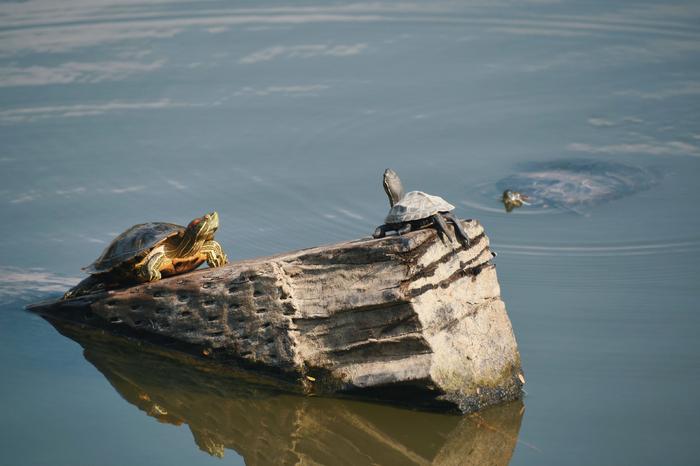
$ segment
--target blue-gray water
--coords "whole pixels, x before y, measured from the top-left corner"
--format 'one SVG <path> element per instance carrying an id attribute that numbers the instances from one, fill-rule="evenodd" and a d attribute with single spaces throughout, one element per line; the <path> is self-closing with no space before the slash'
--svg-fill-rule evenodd
<path id="1" fill-rule="evenodd" d="M 407 186 L 443 196 L 457 206 L 458 216 L 479 218 L 492 239 L 502 291 L 518 341 L 527 381 L 523 413 L 511 464 L 688 464 L 697 462 L 695 444 L 700 431 L 699 279 L 700 275 L 700 6 L 695 2 L 576 2 L 564 0 L 437 2 L 263 2 L 104 0 L 0 2 L 0 342 L 0 411 L 0 465 L 223 464 L 193 434 L 192 419 L 166 422 L 136 407 L 147 395 L 128 396 L 82 349 L 43 320 L 22 310 L 24 304 L 65 291 L 114 236 L 133 224 L 148 221 L 186 222 L 215 208 L 222 218 L 218 238 L 233 260 L 360 237 L 371 233 L 387 212 L 387 200 L 379 182 L 384 167 L 395 168 Z M 223 426 L 213 421 L 209 437 L 248 438 L 225 429 L 255 417 L 260 427 L 281 422 L 276 413 L 316 427 L 266 438 L 295 458 L 307 458 L 299 445 L 313 441 L 332 452 L 340 437 L 348 443 L 337 451 L 365 452 L 377 462 L 459 464 L 460 447 L 484 436 L 507 443 L 516 440 L 496 425 L 365 404 L 291 397 L 240 411 L 191 412 L 204 418 L 233 417 Z M 490 188 L 525 165 L 570 159 L 604 161 L 640 168 L 659 177 L 650 188 L 575 210 L 524 208 L 507 215 Z M 226 464 L 243 464 L 243 448 L 224 442 Z M 193 406 L 210 406 L 207 395 L 177 387 Z M 345 413 L 326 421 L 321 413 Z M 508 455 L 493 459 L 494 464 L 508 463 Z"/>

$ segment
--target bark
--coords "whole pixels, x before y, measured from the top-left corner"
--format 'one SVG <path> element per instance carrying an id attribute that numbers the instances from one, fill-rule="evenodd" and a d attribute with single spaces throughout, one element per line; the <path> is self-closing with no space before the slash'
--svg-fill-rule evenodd
<path id="1" fill-rule="evenodd" d="M 76 299 L 35 305 L 30 309 L 55 318 L 67 319 L 134 335 L 166 345 L 175 346 L 232 365 L 255 366 L 310 394 L 344 393 L 469 412 L 485 406 L 521 397 L 523 380 L 515 338 L 500 293 L 488 239 L 478 221 L 468 221 L 463 223 L 471 241 L 469 248 L 442 242 L 432 228 L 381 239 L 364 239 L 233 263 L 217 269 L 205 269 L 145 284 Z"/>

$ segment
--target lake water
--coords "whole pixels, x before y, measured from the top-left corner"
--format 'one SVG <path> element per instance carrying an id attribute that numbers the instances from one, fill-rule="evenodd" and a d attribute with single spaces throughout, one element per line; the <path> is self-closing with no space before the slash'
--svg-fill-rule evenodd
<path id="1" fill-rule="evenodd" d="M 293 463 L 345 464 L 688 464 L 697 462 L 696 442 L 700 432 L 700 308 L 700 202 L 700 6 L 695 2 L 592 1 L 344 2 L 249 2 L 146 0 L 34 0 L 0 3 L 0 311 L 0 411 L 0 465 L 223 464 Z M 386 166 L 397 170 L 407 187 L 440 195 L 456 205 L 457 216 L 480 219 L 492 240 L 502 291 L 521 351 L 528 395 L 522 402 L 463 417 L 418 412 L 366 403 L 289 396 L 235 378 L 201 376 L 212 368 L 186 369 L 160 354 L 145 354 L 66 329 L 67 339 L 45 320 L 22 310 L 26 303 L 58 295 L 81 277 L 80 268 L 92 262 L 113 237 L 131 225 L 147 221 L 186 222 L 214 209 L 222 220 L 217 238 L 233 260 L 366 236 L 382 221 L 388 207 L 380 177 Z M 564 163 L 573 159 L 616 163 L 654 173 L 655 183 L 621 197 L 573 209 L 526 207 L 506 214 L 493 187 L 529 164 Z"/>

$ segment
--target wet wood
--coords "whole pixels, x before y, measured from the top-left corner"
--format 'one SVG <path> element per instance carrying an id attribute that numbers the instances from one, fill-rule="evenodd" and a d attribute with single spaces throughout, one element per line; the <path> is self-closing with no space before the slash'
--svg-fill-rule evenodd
<path id="1" fill-rule="evenodd" d="M 236 262 L 217 269 L 204 269 L 151 283 L 72 300 L 34 305 L 32 310 L 51 316 L 116 330 L 131 330 L 140 338 L 157 340 L 162 344 L 182 343 L 184 347 L 205 357 L 233 364 L 242 363 L 275 372 L 308 393 L 347 393 L 410 402 L 434 402 L 436 406 L 468 412 L 492 404 L 521 397 L 523 383 L 518 349 L 500 292 L 487 236 L 477 221 L 463 223 L 471 241 L 469 248 L 442 242 L 432 229 L 379 239 L 365 239 L 287 253 L 276 256 Z"/>

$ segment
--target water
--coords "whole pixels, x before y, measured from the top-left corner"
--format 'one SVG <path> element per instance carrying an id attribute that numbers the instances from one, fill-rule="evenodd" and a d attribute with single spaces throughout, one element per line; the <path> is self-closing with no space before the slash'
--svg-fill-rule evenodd
<path id="1" fill-rule="evenodd" d="M 219 464 L 218 453 L 234 464 L 261 464 L 279 458 L 330 463 L 336 454 L 353 464 L 483 463 L 489 450 L 493 464 L 686 464 L 695 462 L 694 442 L 700 432 L 698 389 L 700 378 L 699 314 L 700 212 L 696 189 L 700 166 L 700 8 L 692 2 L 496 2 L 276 3 L 103 0 L 36 1 L 0 3 L 0 276 L 1 402 L 0 463 L 9 465 L 152 464 Z M 458 216 L 479 218 L 496 249 L 499 279 L 520 348 L 527 381 L 524 406 L 507 406 L 464 419 L 355 402 L 291 397 L 241 382 L 228 392 L 214 379 L 212 390 L 201 390 L 202 379 L 164 367 L 162 374 L 124 363 L 126 355 L 80 345 L 22 307 L 29 302 L 57 295 L 81 277 L 80 268 L 95 259 L 110 240 L 130 225 L 146 221 L 186 222 L 215 208 L 222 217 L 218 239 L 234 260 L 360 237 L 371 233 L 389 208 L 379 180 L 386 166 L 397 170 L 407 187 L 439 194 L 457 206 Z M 617 162 L 660 174 L 655 186 L 576 211 L 524 208 L 508 214 L 484 188 L 518 172 L 522 163 L 545 163 L 570 159 Z"/>

